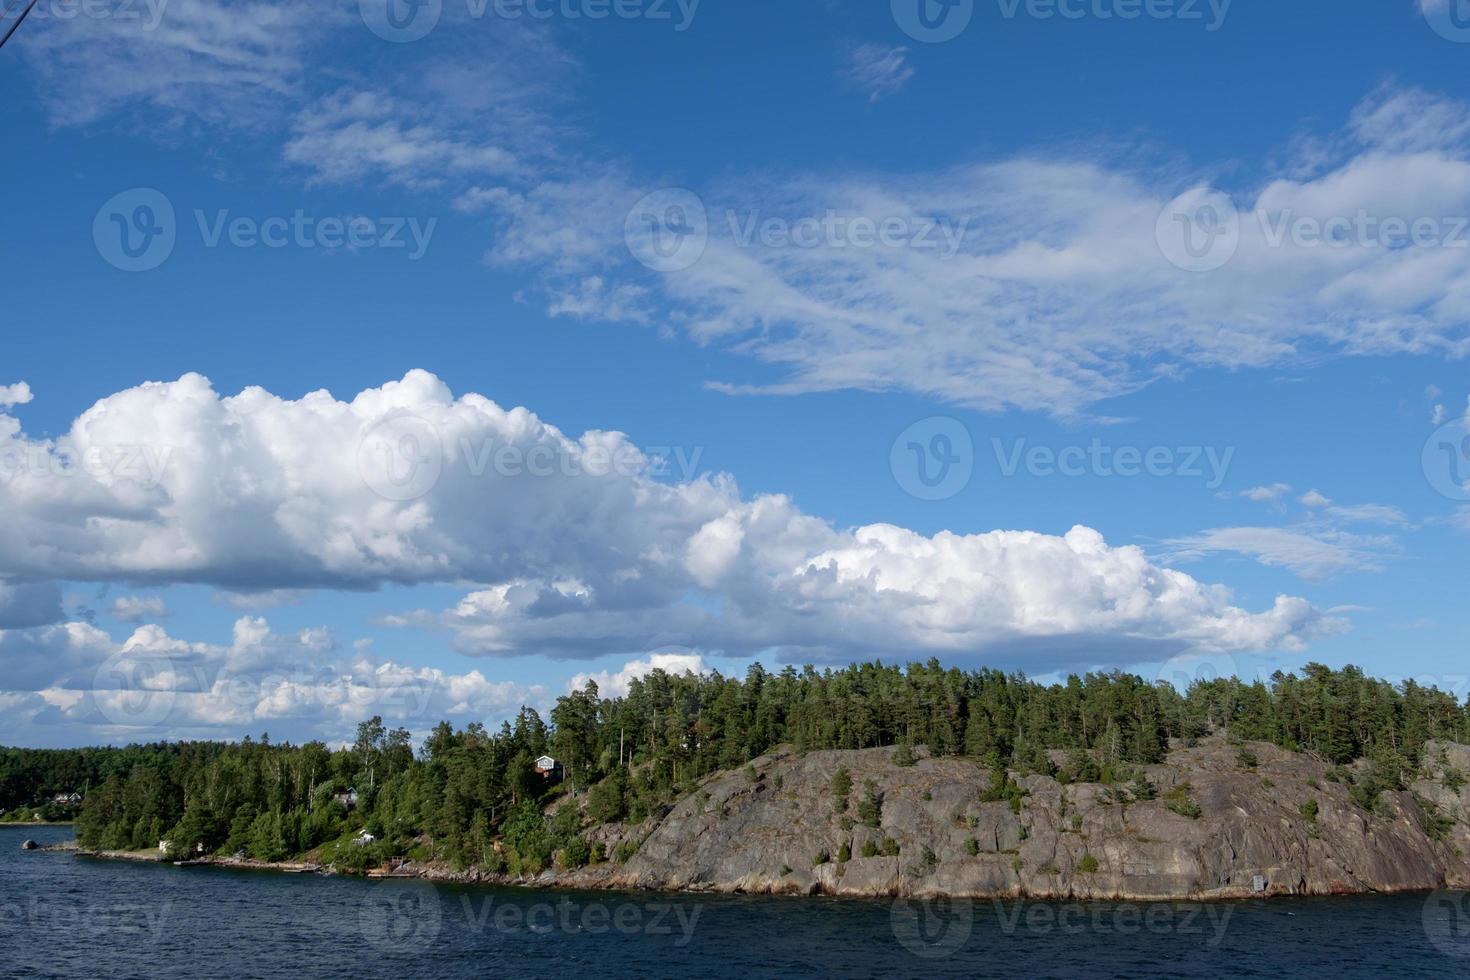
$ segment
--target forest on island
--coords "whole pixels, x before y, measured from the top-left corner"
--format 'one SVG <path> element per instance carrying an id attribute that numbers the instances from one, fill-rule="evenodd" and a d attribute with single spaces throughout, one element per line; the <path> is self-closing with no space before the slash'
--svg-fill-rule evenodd
<path id="1" fill-rule="evenodd" d="M 366 868 L 403 855 L 519 873 L 629 856 L 601 853 L 584 836 L 589 825 L 620 821 L 637 823 L 694 790 L 698 779 L 715 771 L 736 769 L 782 743 L 801 751 L 899 746 L 895 756 L 907 759 L 919 745 L 936 755 L 969 756 L 1021 773 L 1047 773 L 1062 781 L 1141 785 L 1137 766 L 1162 760 L 1172 738 L 1187 742 L 1215 732 L 1315 754 L 1336 765 L 1371 759 L 1353 794 L 1369 807 L 1381 790 L 1401 787 L 1417 771 L 1427 739 L 1470 742 L 1470 706 L 1435 688 L 1371 679 L 1352 666 L 1338 671 L 1310 663 L 1301 675 L 1277 673 L 1267 683 L 1224 679 L 1195 682 L 1186 693 L 1124 673 L 1091 673 L 1048 686 L 1000 671 L 947 669 L 932 661 L 901 668 L 874 663 L 824 671 L 751 667 L 744 678 L 656 672 L 632 682 L 626 697 L 602 698 L 594 683 L 558 699 L 547 720 L 528 707 L 494 731 L 474 723 L 461 730 L 440 722 L 415 751 L 408 730 L 386 728 L 379 717 L 361 723 L 352 746 L 274 744 L 267 735 L 233 744 L 190 742 L 73 750 L 0 749 L 0 811 L 62 792 L 86 791 L 76 829 L 82 846 L 112 849 L 153 848 L 165 840 L 177 856 L 216 852 L 276 861 L 307 853 L 345 869 Z M 559 760 L 564 778 L 552 783 L 535 771 L 535 759 L 545 753 Z M 1065 752 L 1059 766 L 1047 750 Z"/>

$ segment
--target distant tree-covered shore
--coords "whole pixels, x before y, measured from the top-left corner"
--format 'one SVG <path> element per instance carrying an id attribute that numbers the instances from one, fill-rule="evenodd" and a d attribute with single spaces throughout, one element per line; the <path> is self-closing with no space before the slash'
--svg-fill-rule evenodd
<path id="1" fill-rule="evenodd" d="M 266 736 L 237 743 L 187 742 L 71 750 L 0 749 L 0 811 L 33 804 L 53 793 L 87 791 L 75 824 L 82 846 L 112 849 L 154 848 L 163 840 L 176 854 L 237 853 L 272 861 L 309 853 L 344 868 L 367 867 L 402 855 L 520 873 L 628 856 L 601 854 L 583 835 L 589 823 L 638 822 L 692 790 L 696 780 L 712 772 L 737 768 L 782 743 L 801 751 L 898 745 L 905 759 L 920 745 L 933 754 L 979 757 L 998 770 L 1049 774 L 1064 782 L 1138 783 L 1140 765 L 1161 761 L 1172 739 L 1190 741 L 1217 732 L 1317 755 L 1336 765 L 1371 760 L 1354 778 L 1364 800 L 1413 777 L 1428 739 L 1470 742 L 1470 707 L 1436 688 L 1374 680 L 1355 668 L 1332 670 L 1317 664 L 1250 684 L 1231 678 L 1197 682 L 1185 693 L 1123 673 L 1092 673 L 1049 686 L 994 670 L 947 669 L 932 661 L 901 668 L 872 663 L 825 671 L 752 667 L 743 678 L 658 672 L 632 682 L 626 697 L 602 698 L 594 683 L 558 699 L 546 721 L 528 707 L 495 731 L 439 723 L 415 751 L 408 730 L 390 730 L 376 717 L 360 724 L 354 745 L 333 750 L 323 743 L 276 744 Z M 556 757 L 563 779 L 553 784 L 534 768 L 537 757 Z"/>

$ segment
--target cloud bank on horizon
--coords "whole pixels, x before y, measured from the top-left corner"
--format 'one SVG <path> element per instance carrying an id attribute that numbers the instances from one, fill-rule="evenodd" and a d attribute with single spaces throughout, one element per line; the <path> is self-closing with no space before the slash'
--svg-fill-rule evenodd
<path id="1" fill-rule="evenodd" d="M 175 640 L 152 622 L 168 612 L 158 597 L 128 597 L 113 604 L 117 618 L 142 625 L 119 647 L 93 625 L 62 621 L 59 582 L 202 584 L 231 593 L 362 589 L 433 583 L 466 589 L 451 608 L 407 610 L 384 617 L 389 625 L 446 632 L 454 649 L 476 657 L 540 656 L 567 661 L 622 654 L 637 660 L 658 647 L 684 648 L 669 664 L 697 667 L 703 655 L 839 662 L 870 657 L 1005 657 L 1039 671 L 1066 666 L 1070 657 L 1132 662 L 1184 652 L 1293 650 L 1344 625 L 1300 598 L 1285 596 L 1254 613 L 1234 604 L 1229 589 L 1154 563 L 1137 546 L 1111 547 L 1097 531 L 1079 526 L 1060 536 L 1012 530 L 926 535 L 890 524 L 838 529 L 779 495 L 743 496 L 730 475 L 702 475 L 676 483 L 660 477 L 659 463 L 618 433 L 597 430 L 570 437 L 525 408 L 505 409 L 480 394 L 455 395 L 432 373 L 416 371 L 344 402 L 321 390 L 290 401 L 256 387 L 223 397 L 199 374 L 128 389 L 100 399 L 55 440 L 31 438 L 14 415 L 0 413 L 0 582 L 1 639 L 14 696 L 64 712 L 101 710 L 82 695 L 108 658 L 159 653 L 221 667 L 225 680 L 191 681 L 189 719 L 202 724 L 269 720 L 298 704 L 355 706 L 354 684 L 372 689 L 408 667 L 321 661 L 327 638 L 272 639 L 263 620 L 241 619 L 228 650 Z M 266 687 L 248 708 L 208 698 L 243 662 L 268 671 L 324 662 L 330 675 L 307 683 L 294 675 Z M 409 674 L 433 690 L 420 701 L 471 706 L 524 693 L 488 684 L 482 675 Z M 181 678 L 172 662 L 158 683 Z M 602 680 L 626 688 L 627 674 Z"/>
<path id="2" fill-rule="evenodd" d="M 1009 530 L 926 535 L 887 524 L 839 530 L 778 494 L 744 497 L 729 474 L 703 475 L 675 484 L 658 478 L 656 461 L 615 431 L 566 435 L 525 408 L 505 409 L 478 393 L 457 397 L 432 373 L 414 371 L 344 402 L 321 390 L 292 402 L 257 387 L 223 397 L 199 374 L 128 389 L 101 399 L 56 440 L 31 439 L 11 415 L 0 415 L 0 505 L 11 518 L 0 531 L 0 574 L 7 582 L 110 581 L 208 585 L 227 590 L 370 589 L 392 584 L 475 584 L 453 609 L 400 617 L 405 622 L 452 630 L 458 650 L 475 655 L 543 655 L 566 658 L 642 652 L 667 643 L 746 656 L 771 651 L 785 658 L 846 659 L 880 652 L 979 653 L 1023 638 L 1093 635 L 1220 650 L 1297 648 L 1325 623 L 1303 600 L 1281 596 L 1271 609 L 1251 614 L 1231 604 L 1229 592 L 1150 562 L 1140 548 L 1109 546 L 1096 531 L 1079 526 L 1061 536 Z"/>

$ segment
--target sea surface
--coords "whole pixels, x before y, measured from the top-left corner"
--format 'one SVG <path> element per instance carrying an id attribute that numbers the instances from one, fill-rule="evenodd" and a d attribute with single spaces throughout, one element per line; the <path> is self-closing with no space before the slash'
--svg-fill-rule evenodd
<path id="1" fill-rule="evenodd" d="M 932 902 L 515 890 L 116 862 L 20 849 L 28 836 L 43 844 L 71 840 L 71 828 L 0 828 L 0 977 L 258 977 L 262 978 L 369 977 L 710 977 L 1086 977 L 1201 976 L 1470 977 L 1470 902 L 1463 893 L 1197 904 Z"/>

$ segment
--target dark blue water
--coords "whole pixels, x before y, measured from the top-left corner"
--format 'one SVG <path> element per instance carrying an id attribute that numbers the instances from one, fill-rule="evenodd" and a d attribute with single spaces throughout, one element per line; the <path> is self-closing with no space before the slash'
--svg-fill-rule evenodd
<path id="1" fill-rule="evenodd" d="M 1175 906 L 1102 903 L 921 903 L 813 898 L 705 897 L 511 890 L 119 863 L 19 850 L 28 835 L 44 843 L 71 839 L 66 828 L 0 828 L 0 975 L 8 977 L 461 977 L 649 976 L 686 978 L 964 976 L 1120 977 L 1197 975 L 1208 976 L 1461 977 L 1470 975 L 1470 906 L 1461 895 L 1350 898 Z"/>

